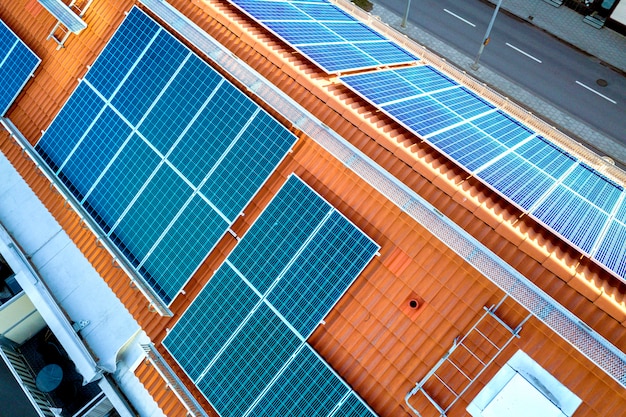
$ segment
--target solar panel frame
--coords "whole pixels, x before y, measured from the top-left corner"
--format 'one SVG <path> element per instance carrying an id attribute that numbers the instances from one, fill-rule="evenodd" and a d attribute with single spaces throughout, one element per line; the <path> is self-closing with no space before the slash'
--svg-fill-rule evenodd
<path id="1" fill-rule="evenodd" d="M 626 224 L 614 218 L 609 222 L 609 226 L 593 257 L 596 261 L 603 265 L 616 275 L 622 279 L 626 274 L 626 252 L 624 249 L 626 246 Z"/>
<path id="2" fill-rule="evenodd" d="M 609 215 L 587 200 L 569 191 L 560 183 L 555 189 L 551 191 L 541 203 L 528 214 L 537 219 L 557 234 L 578 247 L 585 255 L 590 256 L 592 250 L 597 242 L 604 227 L 609 219 Z M 585 218 L 584 224 L 578 219 Z M 594 213 L 590 218 L 587 213 Z"/>
<path id="3" fill-rule="evenodd" d="M 140 9 L 134 6 L 112 39 L 97 58 L 35 148 L 53 168 L 71 193 L 75 195 L 85 210 L 102 229 L 104 234 L 128 260 L 129 264 L 166 304 L 170 305 L 178 293 L 167 283 L 171 281 L 181 282 L 180 277 L 172 278 L 164 270 L 155 275 L 155 266 L 162 261 L 147 258 L 153 251 L 160 252 L 159 242 L 172 239 L 167 233 L 195 235 L 186 220 L 192 214 L 182 211 L 191 201 L 192 192 L 207 200 L 200 190 L 208 179 L 204 178 L 192 185 L 169 158 L 172 149 L 186 139 L 186 135 L 214 97 L 218 89 L 229 92 L 215 103 L 230 103 L 236 94 L 254 109 L 257 119 L 250 118 L 248 130 L 256 133 L 253 158 L 241 158 L 237 153 L 227 154 L 215 164 L 234 158 L 228 166 L 240 172 L 248 172 L 262 161 L 265 165 L 254 178 L 222 178 L 229 181 L 246 181 L 237 185 L 243 196 L 227 220 L 219 210 L 207 220 L 215 225 L 225 225 L 219 234 L 211 230 L 210 238 L 214 240 L 197 266 L 182 268 L 186 271 L 194 270 L 181 285 L 183 289 L 209 253 L 248 204 L 271 173 L 283 160 L 298 138 L 208 65 Z M 100 214 L 96 211 L 106 205 L 96 199 L 107 194 L 97 187 L 100 180 L 111 181 L 107 174 L 110 169 L 120 173 L 116 160 L 133 153 L 148 155 L 149 165 L 137 164 L 133 166 L 153 170 L 138 177 L 124 175 L 116 180 L 137 179 L 143 182 L 130 201 L 116 198 L 111 207 Z M 171 107 L 166 102 L 182 90 L 191 91 L 199 96 L 183 118 L 184 129 L 168 130 L 173 136 L 179 135 L 174 142 L 160 142 L 148 131 L 162 133 L 159 128 L 150 118 L 157 118 Z M 153 181 L 159 181 L 159 170 L 170 172 L 169 179 L 177 182 L 175 205 L 150 216 L 140 216 L 150 219 L 151 225 L 138 226 L 138 218 L 131 224 L 141 232 L 132 238 L 127 221 L 128 214 L 167 202 L 172 196 L 163 197 L 150 188 Z M 88 161 L 80 151 L 84 141 L 97 147 L 110 146 L 114 149 L 107 155 L 100 153 L 96 159 L 101 164 L 82 179 L 70 173 L 80 173 L 79 169 L 64 165 L 73 157 L 84 164 Z M 98 140 L 109 133 L 99 127 L 112 117 L 119 121 L 121 127 L 132 131 L 124 143 Z M 127 59 L 132 62 L 116 66 L 125 70 L 116 72 L 100 68 L 125 59 L 115 57 L 115 53 L 130 54 Z M 205 68 L 196 78 L 212 75 L 201 85 L 190 86 L 188 75 L 198 68 Z M 155 155 L 164 160 L 156 168 L 152 165 Z M 220 113 L 211 115 L 215 118 L 231 110 L 215 107 Z M 231 148 L 236 149 L 238 136 L 234 134 Z M 159 184 L 162 193 L 173 184 Z M 114 83 L 100 81 L 99 77 L 114 79 Z M 112 183 L 115 189 L 125 190 L 129 189 Z M 150 205 L 142 196 L 150 194 Z M 124 202 L 129 205 L 122 210 L 118 205 Z M 127 144 L 132 148 L 139 145 L 139 149 L 124 149 Z M 166 211 L 170 219 L 160 218 Z M 206 213 L 211 213 L 207 207 L 202 206 Z M 105 90 L 101 93 L 96 86 L 100 86 Z M 214 210 L 215 203 L 207 201 Z M 131 35 L 135 29 L 141 34 Z M 148 145 L 148 151 L 141 141 Z"/>
<path id="4" fill-rule="evenodd" d="M 87 27 L 87 24 L 64 3 L 60 0 L 37 0 L 44 8 L 73 33 L 78 34 Z"/>
<path id="5" fill-rule="evenodd" d="M 351 389 L 307 343 L 305 337 L 280 313 L 267 296 L 275 286 L 267 285 L 268 290 L 259 290 L 234 264 L 247 265 L 246 257 L 256 259 L 260 255 L 246 253 L 250 247 L 264 246 L 263 232 L 279 221 L 276 216 L 290 217 L 284 212 L 295 206 L 293 218 L 298 221 L 289 227 L 298 229 L 313 217 L 318 226 L 304 227 L 305 233 L 315 237 L 325 220 L 333 216 L 335 221 L 327 224 L 328 233 L 319 236 L 333 235 L 332 224 L 347 225 L 371 251 L 377 251 L 379 246 L 294 174 L 291 174 L 281 189 L 275 194 L 259 217 L 243 237 L 165 338 L 162 343 L 222 417 L 251 415 L 262 400 L 272 389 L 290 367 L 295 366 L 305 371 L 305 378 L 310 369 L 309 363 L 297 363 L 297 353 L 304 351 L 315 361 L 313 365 L 325 369 L 322 375 L 308 374 L 308 378 L 317 378 L 341 391 L 341 395 L 329 399 L 328 395 L 321 396 L 312 402 L 327 401 L 325 416 L 341 407 L 349 395 L 362 402 Z M 229 311 L 239 303 L 231 292 L 246 293 L 244 311 L 238 313 Z M 279 238 L 290 242 L 303 237 L 301 233 L 286 236 L 282 229 L 274 231 Z M 213 295 L 216 291 L 229 293 L 217 305 Z M 334 236 L 357 253 L 359 247 L 352 248 L 352 240 L 344 241 L 344 235 Z M 369 411 L 358 415 L 369 416 L 376 415 L 363 403 L 356 409 Z M 351 272 L 355 274 L 353 282 L 365 266 L 356 263 Z M 200 329 L 199 339 L 193 339 L 196 327 L 206 323 L 206 329 Z M 307 216 L 297 210 L 298 204 L 310 214 L 320 212 L 317 216 Z M 298 251 L 288 250 L 293 263 L 297 261 Z M 223 336 L 212 335 L 219 328 L 227 328 Z M 318 248 L 331 243 L 324 238 L 317 242 Z M 375 253 L 361 261 L 368 265 Z M 257 265 L 249 265 L 248 270 L 263 269 Z M 351 252 L 346 256 L 347 262 L 352 262 Z M 312 237 L 305 240 L 304 246 L 313 241 Z M 270 349 L 261 345 L 268 343 L 274 344 Z M 270 252 L 280 250 L 271 245 Z M 217 318 L 219 323 L 213 321 L 209 316 Z M 304 397 L 298 401 L 309 402 Z M 193 352 L 192 358 L 186 355 Z"/>
<path id="6" fill-rule="evenodd" d="M 418 61 L 418 57 L 403 48 L 362 23 L 355 18 L 352 19 L 360 25 L 360 29 L 372 34 L 378 41 L 371 41 L 359 42 L 346 40 L 345 43 L 335 43 L 331 42 L 312 44 L 307 42 L 297 45 L 290 42 L 287 38 L 294 36 L 288 32 L 279 32 L 271 28 L 269 22 L 298 21 L 296 22 L 316 21 L 313 17 L 300 8 L 293 2 L 238 0 L 228 0 L 237 8 L 283 41 L 292 46 L 325 72 L 332 74 L 341 72 L 366 69 L 384 65 L 412 63 Z M 348 22 L 342 17 L 346 16 L 353 17 L 329 2 L 327 7 L 338 9 L 342 19 L 330 22 Z M 345 39 L 351 33 L 342 29 L 343 36 L 337 35 Z M 303 9 L 313 10 L 311 5 L 304 3 Z M 372 57 L 372 53 L 380 54 L 380 59 Z M 381 43 L 377 50 L 373 44 Z M 317 37 L 320 34 L 313 31 Z M 329 22 L 325 18 L 322 22 Z M 337 17 L 337 12 L 332 14 Z M 312 14 L 318 14 L 317 10 Z"/>
<path id="7" fill-rule="evenodd" d="M 623 200 L 624 188 L 574 157 L 525 125 L 487 103 L 491 110 L 484 113 L 472 112 L 464 114 L 470 120 L 461 121 L 437 105 L 433 97 L 459 93 L 453 90 L 424 94 L 417 86 L 421 80 L 411 83 L 411 76 L 401 77 L 401 73 L 416 73 L 418 66 L 377 72 L 340 76 L 343 84 L 409 130 L 419 135 L 432 146 L 524 212 L 537 220 L 586 255 L 593 258 L 599 247 L 603 247 L 603 240 L 610 222 L 614 215 L 623 221 L 626 217 L 626 209 Z M 491 149 L 484 153 L 479 143 L 482 139 L 492 142 Z M 479 99 L 473 92 L 462 87 L 457 91 L 465 91 L 470 95 Z M 439 129 L 444 122 L 449 128 Z M 498 154 L 498 143 L 503 151 Z M 475 131 L 484 133 L 484 139 Z M 528 168 L 519 169 L 522 164 Z M 570 211 L 565 213 L 567 205 Z"/>
<path id="8" fill-rule="evenodd" d="M 288 365 L 260 399 L 248 411 L 244 416 L 265 416 L 269 417 L 296 416 L 325 417 L 331 414 L 339 403 L 351 390 L 336 373 L 309 345 L 305 344 L 294 359 Z M 311 369 L 318 371 L 315 376 L 311 375 Z"/>
<path id="9" fill-rule="evenodd" d="M 0 52 L 0 116 L 5 115 L 34 73 L 42 61 L 12 30 L 5 22 L 0 19 L 0 28 L 2 28 L 2 37 L 0 40 L 3 48 Z"/>

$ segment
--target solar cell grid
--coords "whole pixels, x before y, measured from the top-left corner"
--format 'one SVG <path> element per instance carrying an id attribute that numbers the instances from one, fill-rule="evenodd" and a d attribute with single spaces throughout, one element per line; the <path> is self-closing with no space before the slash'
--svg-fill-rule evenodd
<path id="1" fill-rule="evenodd" d="M 575 163 L 575 159 L 568 154 L 554 146 L 541 136 L 538 136 L 533 138 L 519 148 L 516 152 L 556 180 L 559 178 Z"/>
<path id="2" fill-rule="evenodd" d="M 353 20 L 349 22 L 324 22 L 323 25 L 330 30 L 338 35 L 342 39 L 346 41 L 352 42 L 379 41 L 386 40 L 383 36 L 373 30 L 366 25 L 357 21 Z"/>
<path id="3" fill-rule="evenodd" d="M 261 216 L 253 225 L 229 256 L 229 260 L 260 292 L 264 294 L 281 271 L 287 264 L 328 213 L 331 207 L 314 193 L 301 181 L 290 179 L 277 194 Z"/>
<path id="4" fill-rule="evenodd" d="M 381 107 L 387 112 L 406 126 L 421 135 L 427 135 L 435 132 L 443 128 L 464 120 L 463 119 L 429 96 L 423 96 L 396 103 Z"/>
<path id="5" fill-rule="evenodd" d="M 342 10 L 329 3 L 294 3 L 295 6 L 316 21 L 354 21 L 354 18 Z"/>
<path id="6" fill-rule="evenodd" d="M 294 359 L 248 415 L 253 416 L 270 416 L 275 417 L 292 416 L 327 417 L 339 401 L 347 394 L 349 390 L 327 365 L 321 360 L 309 346 L 305 345 Z"/>
<path id="7" fill-rule="evenodd" d="M 507 150 L 500 143 L 492 139 L 483 132 L 479 130 L 471 124 L 467 123 L 444 131 L 438 134 L 429 137 L 428 140 L 437 147 L 452 158 L 460 163 L 467 168 L 469 172 L 473 172 L 502 153 Z"/>
<path id="8" fill-rule="evenodd" d="M 483 131 L 492 138 L 496 140 L 506 147 L 511 148 L 531 136 L 535 132 L 523 126 L 518 122 L 512 119 L 501 111 L 499 110 L 474 120 L 471 123 Z"/>
<path id="9" fill-rule="evenodd" d="M 146 14 L 137 12 L 133 9 L 128 15 L 123 24 L 114 34 L 85 76 L 88 81 L 106 98 L 110 98 L 114 91 L 142 53 L 153 39 L 159 30 L 159 26 L 150 18 Z"/>
<path id="10" fill-rule="evenodd" d="M 201 190 L 229 220 L 234 221 L 264 182 L 279 163 L 293 144 L 293 135 L 266 113 L 260 112 L 255 117 L 253 121 L 243 132 L 221 162 L 211 174 Z"/>
<path id="11" fill-rule="evenodd" d="M 252 403 L 303 343 L 271 309 L 262 302 L 259 307 L 244 325 L 206 374 L 197 384 L 200 389 L 220 412 L 221 417 L 241 417 Z"/>
<path id="12" fill-rule="evenodd" d="M 88 131 L 84 137 L 77 145 L 69 157 L 61 167 L 59 174 L 68 187 L 74 187 L 76 197 L 81 200 L 95 183 L 109 162 L 118 151 L 131 132 L 131 128 L 108 106 Z M 106 141 L 100 142 L 101 137 L 107 137 Z"/>
<path id="13" fill-rule="evenodd" d="M 615 216 L 615 218 L 626 224 L 626 194 L 622 199 L 621 203 L 617 209 Z"/>
<path id="14" fill-rule="evenodd" d="M 626 276 L 626 251 L 623 250 L 626 246 L 626 225 L 620 222 L 613 220 L 610 224 L 609 228 L 597 251 L 594 256 L 594 258 L 619 276 L 622 277 Z"/>
<path id="15" fill-rule="evenodd" d="M 253 291 L 228 265 L 224 264 L 219 268 L 184 314 L 163 340 L 164 345 L 190 377 L 194 381 L 204 373 L 205 369 L 218 353 L 226 342 L 260 299 Z"/>
<path id="16" fill-rule="evenodd" d="M 335 211 L 323 224 L 306 247 L 297 257 L 269 294 L 268 299 L 305 339 L 307 338 L 330 309 L 357 277 L 376 251 L 377 247 L 367 236 Z M 369 258 L 362 254 L 370 254 Z"/>
<path id="17" fill-rule="evenodd" d="M 151 142 L 163 155 L 167 154 L 171 147 L 222 79 L 216 72 L 212 70 L 194 54 L 186 63 L 142 122 L 137 130 L 146 137 L 152 138 Z"/>
<path id="18" fill-rule="evenodd" d="M 36 144 L 35 148 L 55 172 L 58 171 L 59 165 L 64 162 L 72 150 L 104 107 L 104 102 L 86 83 L 81 82 L 46 131 L 40 141 Z"/>
<path id="19" fill-rule="evenodd" d="M 580 248 L 584 253 L 588 254 L 591 250 L 607 220 L 608 216 L 600 210 L 590 203 L 574 194 L 561 185 L 560 185 L 531 213 L 545 224 Z"/>
<path id="20" fill-rule="evenodd" d="M 289 21 L 274 21 L 265 23 L 268 28 L 278 33 L 281 33 L 281 37 L 286 41 L 294 45 L 345 42 L 343 38 L 334 33 L 323 25 L 314 21 L 297 22 Z"/>
<path id="21" fill-rule="evenodd" d="M 131 205 L 118 223 L 109 234 L 112 240 L 130 250 L 139 261 L 143 260 L 155 242 L 192 194 L 192 190 L 168 165 L 162 164 L 136 199 Z M 162 271 L 169 277 L 167 271 Z"/>
<path id="22" fill-rule="evenodd" d="M 468 119 L 485 113 L 495 108 L 494 106 L 472 93 L 464 87 L 448 90 L 431 94 L 431 97 L 435 99 L 457 114 L 464 119 Z"/>
<path id="23" fill-rule="evenodd" d="M 215 166 L 219 159 L 250 119 L 257 109 L 256 105 L 231 85 L 223 83 L 193 122 L 185 136 L 185 140 L 177 144 L 168 158 L 192 184 L 198 186 L 206 176 Z"/>
<path id="24" fill-rule="evenodd" d="M 357 69 L 370 67 L 379 65 L 379 62 L 371 57 L 360 52 L 356 46 L 348 43 L 344 44 L 305 45 L 298 48 L 311 59 L 317 62 L 325 69 L 329 72 L 335 72 L 350 68 Z M 339 57 L 343 58 L 340 61 Z"/>
<path id="25" fill-rule="evenodd" d="M 161 31 L 152 45 L 139 60 L 135 68 L 133 68 L 128 77 L 121 85 L 111 102 L 131 124 L 136 125 L 152 104 L 190 52 L 178 41 L 165 31 Z"/>
<path id="26" fill-rule="evenodd" d="M 176 294 L 186 283 L 217 241 L 221 238 L 229 226 L 227 222 L 197 194 L 182 212 L 179 217 L 175 219 L 170 228 L 152 250 L 151 254 L 142 261 L 141 271 L 151 276 L 157 276 L 162 271 L 167 271 L 169 279 L 161 281 L 158 286 L 166 292 L 161 296 L 168 305 L 172 300 L 172 294 Z"/>
<path id="27" fill-rule="evenodd" d="M 539 200 L 554 182 L 550 177 L 530 164 L 522 158 L 512 153 L 505 156 L 477 174 L 481 178 L 525 210 L 529 210 L 535 202 Z"/>
<path id="28" fill-rule="evenodd" d="M 304 20 L 312 20 L 312 18 L 300 10 L 292 4 L 287 2 L 258 1 L 248 0 L 231 0 L 231 2 L 239 6 L 254 18 L 260 21 L 283 20 L 295 20 L 299 21 Z"/>
<path id="29" fill-rule="evenodd" d="M 161 161 L 161 157 L 156 153 L 137 135 L 133 135 L 130 140 L 124 147 L 83 203 L 83 205 L 97 222 L 106 234 L 108 233 L 143 185 Z"/>
<path id="30" fill-rule="evenodd" d="M 609 214 L 612 210 L 623 189 L 619 186 L 594 170 L 581 163 L 563 180 L 563 183 L 574 190 L 579 194 Z"/>

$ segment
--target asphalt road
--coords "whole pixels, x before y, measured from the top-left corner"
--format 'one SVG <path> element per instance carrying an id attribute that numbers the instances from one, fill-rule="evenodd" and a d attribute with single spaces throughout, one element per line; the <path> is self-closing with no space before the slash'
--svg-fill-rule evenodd
<path id="1" fill-rule="evenodd" d="M 486 66 L 588 124 L 603 133 L 626 146 L 626 77 L 602 64 L 595 58 L 584 54 L 528 23 L 509 16 L 501 11 L 498 15 L 492 30 L 489 44 L 485 47 L 479 64 Z M 475 58 L 495 8 L 479 0 L 412 0 L 409 16 L 409 22 L 418 26 L 471 57 Z M 406 6 L 406 0 L 375 0 L 389 9 L 403 16 Z M 605 80 L 608 84 L 603 87 L 596 80 Z"/>

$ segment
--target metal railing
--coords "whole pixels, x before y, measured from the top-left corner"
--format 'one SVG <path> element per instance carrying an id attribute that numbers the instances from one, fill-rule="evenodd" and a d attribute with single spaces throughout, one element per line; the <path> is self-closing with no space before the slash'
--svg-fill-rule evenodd
<path id="1" fill-rule="evenodd" d="M 41 417 L 55 417 L 55 414 L 51 411 L 52 405 L 46 395 L 37 388 L 35 379 L 31 369 L 21 355 L 6 348 L 0 346 L 0 360 L 4 360 L 7 365 L 22 388 L 24 393 L 31 403 L 33 407 Z"/>
<path id="2" fill-rule="evenodd" d="M 152 344 L 143 344 L 141 345 L 150 362 L 155 368 L 162 378 L 172 390 L 177 397 L 187 410 L 191 416 L 198 417 L 210 417 L 203 409 L 165 360 Z"/>
<path id="3" fill-rule="evenodd" d="M 144 5 L 256 95 L 297 127 L 401 209 L 465 260 L 482 274 L 623 386 L 626 387 L 626 355 L 526 278 L 461 228 L 442 214 L 410 188 L 373 161 L 369 157 L 322 123 L 296 102 L 239 59 L 190 20 L 163 0 L 141 0 Z"/>

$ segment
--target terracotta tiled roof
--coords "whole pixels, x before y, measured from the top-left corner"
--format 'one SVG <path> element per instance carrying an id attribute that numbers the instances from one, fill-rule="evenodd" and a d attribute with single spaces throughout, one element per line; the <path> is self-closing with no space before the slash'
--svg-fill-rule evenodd
<path id="1" fill-rule="evenodd" d="M 294 172 L 382 246 L 379 257 L 375 258 L 311 337 L 310 343 L 380 416 L 409 416 L 403 396 L 435 364 L 457 336 L 467 331 L 480 315 L 483 306 L 496 303 L 505 295 L 449 248 L 302 133 L 300 141 L 261 190 L 232 229 L 241 237 L 290 173 Z M 366 103 L 224 1 L 170 1 L 179 10 L 332 129 L 352 143 L 619 348 L 626 351 L 626 287 L 533 220 L 529 218 L 410 133 Z M 130 1 L 95 1 L 84 18 L 89 27 L 78 36 L 70 36 L 65 49 L 57 51 L 53 42 L 44 40 L 55 22 L 34 0 L 16 0 L 3 5 L 0 16 L 43 59 L 39 69 L 7 115 L 34 145 L 88 68 L 134 2 Z M 0 136 L 0 148 L 155 343 L 160 341 L 237 242 L 227 233 L 171 307 L 175 318 L 164 318 L 149 310 L 147 301 L 89 231 L 18 146 L 4 132 Z M 520 335 L 475 384 L 448 415 L 465 415 L 465 405 L 519 347 L 584 400 L 576 416 L 618 415 L 626 406 L 626 390 L 535 318 L 528 320 Z M 149 364 L 141 364 L 136 373 L 168 415 L 179 415 L 181 408 Z M 502 307 L 503 319 L 513 326 L 527 313 L 509 298 Z M 417 310 L 407 305 L 411 299 L 420 301 Z M 184 381 L 182 371 L 169 361 Z"/>

